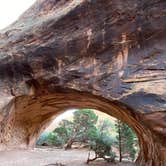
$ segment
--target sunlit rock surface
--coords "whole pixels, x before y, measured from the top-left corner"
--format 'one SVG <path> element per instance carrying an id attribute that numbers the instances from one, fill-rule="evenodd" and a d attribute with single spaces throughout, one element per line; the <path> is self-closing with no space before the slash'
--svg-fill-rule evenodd
<path id="1" fill-rule="evenodd" d="M 59 114 L 69 108 L 93 108 L 102 111 L 122 120 L 132 127 L 138 135 L 140 143 L 141 151 L 136 163 L 142 166 L 162 166 L 166 165 L 166 58 L 166 1 L 164 0 L 100 0 L 39 0 L 14 23 L 14 24 L 0 32 L 0 93 L 1 97 L 0 104 L 1 109 L 0 114 L 0 149 L 4 149 L 33 147 L 38 136 L 53 119 Z"/>

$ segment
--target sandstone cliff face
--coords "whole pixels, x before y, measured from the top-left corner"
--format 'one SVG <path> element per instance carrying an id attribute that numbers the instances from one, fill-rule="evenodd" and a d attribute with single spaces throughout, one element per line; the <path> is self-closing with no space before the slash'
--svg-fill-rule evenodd
<path id="1" fill-rule="evenodd" d="M 0 148 L 25 148 L 34 146 L 36 139 L 41 132 L 52 120 L 55 116 L 69 108 L 93 108 L 107 113 L 122 120 L 132 127 L 138 135 L 140 143 L 141 151 L 136 163 L 143 166 L 162 166 L 166 165 L 166 58 L 166 0 L 102 0 L 39 0 L 19 18 L 19 20 L 0 32 L 0 93 L 1 97 L 0 104 L 1 109 L 0 114 Z"/>

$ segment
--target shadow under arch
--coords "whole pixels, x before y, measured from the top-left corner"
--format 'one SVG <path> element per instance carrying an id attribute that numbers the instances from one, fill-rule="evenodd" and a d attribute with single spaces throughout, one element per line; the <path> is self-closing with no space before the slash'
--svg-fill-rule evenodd
<path id="1" fill-rule="evenodd" d="M 7 119 L 3 131 L 4 131 L 1 135 L 1 142 L 5 147 L 10 148 L 33 148 L 39 136 L 47 126 L 51 123 L 53 119 L 61 113 L 66 111 L 67 109 L 78 108 L 89 108 L 98 110 L 114 117 L 122 121 L 134 130 L 139 140 L 140 152 L 136 162 L 137 165 L 150 165 L 151 159 L 153 153 L 157 153 L 155 150 L 156 146 L 153 142 L 153 137 L 151 131 L 142 124 L 140 117 L 136 112 L 124 104 L 117 101 L 111 101 L 99 96 L 93 95 L 87 92 L 81 92 L 70 89 L 59 89 L 51 93 L 44 93 L 40 95 L 34 96 L 20 96 L 15 98 L 10 105 L 8 112 L 10 112 L 10 118 Z M 8 137 L 4 136 L 7 135 Z"/>

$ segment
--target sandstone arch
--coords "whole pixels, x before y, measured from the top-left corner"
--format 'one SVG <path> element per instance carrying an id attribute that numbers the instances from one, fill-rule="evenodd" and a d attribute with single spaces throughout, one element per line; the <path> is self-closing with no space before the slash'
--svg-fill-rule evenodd
<path id="1" fill-rule="evenodd" d="M 115 117 L 123 121 L 133 128 L 138 136 L 141 150 L 139 157 L 136 164 L 141 165 L 145 164 L 149 165 L 153 164 L 157 164 L 164 159 L 164 154 L 159 151 L 155 151 L 160 147 L 162 142 L 157 142 L 153 133 L 149 128 L 143 125 L 144 120 L 142 116 L 136 112 L 134 113 L 132 109 L 122 103 L 115 101 L 111 101 L 104 98 L 87 93 L 72 90 L 68 89 L 62 89 L 58 88 L 51 92 L 42 93 L 42 95 L 34 96 L 35 95 L 27 96 L 21 96 L 16 98 L 9 104 L 8 111 L 4 110 L 7 112 L 11 112 L 1 124 L 3 124 L 1 128 L 3 131 L 1 134 L 1 140 L 3 144 L 3 149 L 20 148 L 30 148 L 34 147 L 37 139 L 40 134 L 47 125 L 59 114 L 67 109 L 74 108 L 91 108 L 96 109 Z"/>
<path id="2" fill-rule="evenodd" d="M 101 111 L 117 118 L 123 121 L 133 128 L 138 136 L 140 144 L 141 149 L 140 156 L 138 159 L 137 163 L 142 163 L 146 162 L 150 164 L 152 155 L 151 154 L 155 149 L 154 140 L 151 138 L 153 137 L 151 131 L 140 123 L 141 119 L 137 113 L 134 113 L 130 108 L 123 104 L 116 101 L 112 101 L 96 96 L 92 95 L 89 93 L 80 93 L 80 92 L 67 89 L 67 90 L 63 89 L 62 91 L 57 90 L 53 93 L 48 93 L 37 96 L 23 96 L 17 97 L 14 102 L 13 100 L 10 104 L 9 110 L 12 109 L 13 114 L 9 116 L 9 120 L 4 124 L 5 128 L 4 128 L 4 133 L 1 133 L 1 140 L 3 140 L 3 144 L 5 149 L 16 148 L 33 148 L 35 145 L 37 139 L 40 134 L 56 116 L 67 109 L 74 108 L 90 108 L 97 109 Z M 161 157 L 159 153 L 157 157 Z M 155 155 L 155 157 L 157 153 L 155 150 Z"/>
<path id="3" fill-rule="evenodd" d="M 48 111 L 47 112 L 43 117 L 39 114 L 38 107 L 41 104 L 39 99 L 45 96 L 53 94 L 55 100 L 56 95 L 68 96 L 68 100 L 71 102 L 71 99 L 80 106 L 72 96 L 78 97 L 85 101 L 83 106 L 87 104 L 90 99 L 97 100 L 96 107 L 103 101 L 102 107 L 108 105 L 113 109 L 112 105 L 122 113 L 117 116 L 125 121 L 134 128 L 141 142 L 141 153 L 137 163 L 142 166 L 165 165 L 166 147 L 166 88 L 166 41 L 165 43 L 166 21 L 165 9 L 166 3 L 164 0 L 128 0 L 124 2 L 123 0 L 91 0 L 38 0 L 33 6 L 20 17 L 20 19 L 5 29 L 0 31 L 0 91 L 1 97 L 0 104 L 1 108 L 0 115 L 0 134 L 1 149 L 8 147 L 19 147 L 22 145 L 33 145 L 35 138 L 36 129 L 40 128 L 38 121 L 45 124 L 55 114 Z M 25 127 L 28 125 L 32 126 L 27 137 Z M 28 102 L 34 106 L 32 111 L 28 105 Z M 12 138 L 10 131 L 12 131 L 14 136 Z M 66 103 L 68 106 L 72 103 Z M 108 110 L 102 110 L 109 113 Z"/>

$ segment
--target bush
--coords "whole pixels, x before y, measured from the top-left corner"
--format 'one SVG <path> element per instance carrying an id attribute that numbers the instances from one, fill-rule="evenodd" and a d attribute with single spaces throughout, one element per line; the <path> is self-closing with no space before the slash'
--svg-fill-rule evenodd
<path id="1" fill-rule="evenodd" d="M 92 159 L 90 159 L 90 153 L 87 160 L 87 164 L 88 163 L 91 161 L 93 161 L 99 158 L 103 158 L 105 160 L 109 162 L 114 162 L 116 156 L 114 152 L 112 152 L 112 147 L 111 149 L 112 141 L 111 137 L 110 137 L 107 135 L 101 135 L 101 133 L 98 134 L 100 135 L 97 135 L 95 139 L 91 140 L 90 145 L 91 151 L 92 149 L 95 153 L 95 157 Z"/>
<path id="2" fill-rule="evenodd" d="M 48 140 L 48 145 L 57 146 L 57 147 L 63 145 L 64 144 L 64 140 L 59 137 L 56 133 L 52 132 L 48 135 L 47 142 Z"/>
<path id="3" fill-rule="evenodd" d="M 36 144 L 41 146 L 42 145 L 46 143 L 47 145 L 47 143 L 49 132 L 45 132 L 43 133 L 42 133 L 37 141 L 37 143 Z"/>
<path id="4" fill-rule="evenodd" d="M 45 144 L 49 146 L 57 146 L 58 147 L 63 145 L 64 143 L 63 139 L 60 138 L 56 133 L 52 132 L 46 132 L 42 134 L 39 138 L 37 142 L 37 145 L 41 145 L 40 146 Z"/>

